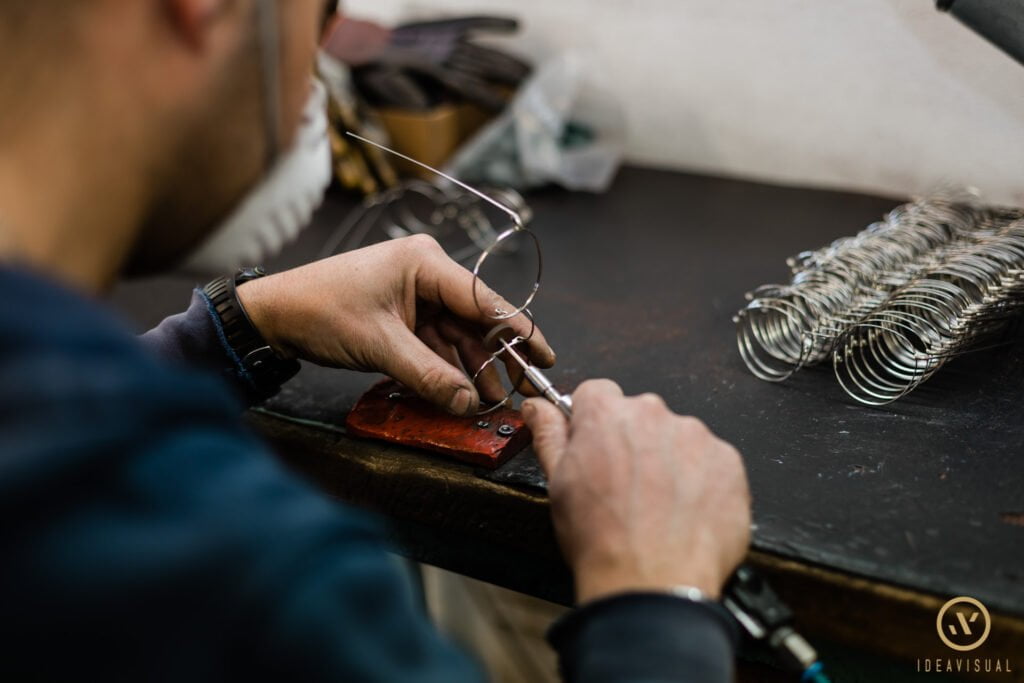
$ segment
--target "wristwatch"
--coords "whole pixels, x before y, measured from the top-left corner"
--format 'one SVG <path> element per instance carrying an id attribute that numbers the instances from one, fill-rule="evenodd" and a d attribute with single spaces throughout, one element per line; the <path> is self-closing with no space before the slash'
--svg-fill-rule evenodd
<path id="1" fill-rule="evenodd" d="M 213 310 L 218 317 L 228 346 L 241 368 L 243 377 L 249 381 L 258 394 L 267 398 L 277 392 L 283 383 L 292 378 L 300 370 L 300 363 L 295 359 L 283 357 L 269 345 L 251 321 L 236 293 L 237 285 L 265 276 L 267 272 L 261 267 L 240 269 L 235 275 L 216 278 L 203 288 L 203 292 L 210 300 Z"/>

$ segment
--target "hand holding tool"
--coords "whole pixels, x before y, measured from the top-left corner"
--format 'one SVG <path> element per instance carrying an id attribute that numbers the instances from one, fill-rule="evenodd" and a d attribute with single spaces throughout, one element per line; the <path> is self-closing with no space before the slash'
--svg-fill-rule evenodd
<path id="1" fill-rule="evenodd" d="M 815 649 L 792 626 L 792 612 L 763 579 L 751 567 L 740 565 L 723 588 L 722 605 L 753 640 L 766 644 L 775 652 L 786 666 L 800 673 L 804 682 L 815 683 L 829 683 Z M 547 377 L 512 348 L 527 338 L 517 336 L 508 339 L 511 328 L 506 322 L 491 329 L 485 338 L 485 346 L 501 347 L 488 362 L 492 362 L 503 351 L 520 367 L 526 380 L 545 398 L 556 406 L 570 421 L 573 413 L 572 397 L 558 391 Z M 460 181 L 420 162 L 350 132 L 349 135 L 420 165 L 484 199 L 509 214 L 520 229 L 523 223 L 521 217 L 513 210 Z M 523 314 L 532 320 L 527 308 L 539 286 L 539 278 L 529 298 L 520 308 L 511 312 L 499 310 L 487 316 L 498 322 Z M 474 271 L 474 301 L 479 272 Z"/>
<path id="2" fill-rule="evenodd" d="M 765 644 L 778 654 L 783 663 L 802 674 L 802 680 L 817 683 L 827 683 L 828 679 L 824 674 L 815 649 L 792 627 L 793 613 L 763 579 L 750 566 L 742 565 L 734 573 L 723 590 L 722 605 L 735 619 L 752 639 Z M 568 420 L 572 418 L 572 397 L 558 391 L 544 373 L 527 362 L 506 339 L 501 338 L 500 342 L 506 352 L 522 369 L 525 377 L 541 395 L 561 410 Z"/>

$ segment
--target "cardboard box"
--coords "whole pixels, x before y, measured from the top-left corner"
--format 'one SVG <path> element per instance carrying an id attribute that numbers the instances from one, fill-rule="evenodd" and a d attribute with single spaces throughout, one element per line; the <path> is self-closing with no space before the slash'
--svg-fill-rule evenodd
<path id="1" fill-rule="evenodd" d="M 492 115 L 479 107 L 469 104 L 452 104 L 448 103 L 425 111 L 416 111 L 396 109 L 377 109 L 380 119 L 390 136 L 392 146 L 398 151 L 431 166 L 438 168 L 443 166 L 459 146 L 491 119 Z M 394 160 L 395 169 L 403 176 L 414 176 L 429 180 L 435 177 L 429 171 L 403 160 Z"/>

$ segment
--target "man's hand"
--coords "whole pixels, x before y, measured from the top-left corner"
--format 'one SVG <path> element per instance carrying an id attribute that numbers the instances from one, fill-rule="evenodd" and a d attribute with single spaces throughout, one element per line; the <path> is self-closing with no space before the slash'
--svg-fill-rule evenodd
<path id="1" fill-rule="evenodd" d="M 420 235 L 381 243 L 240 285 L 238 295 L 254 324 L 271 346 L 283 353 L 327 366 L 386 373 L 442 408 L 459 415 L 473 414 L 479 403 L 478 392 L 462 368 L 473 374 L 492 353 L 483 347 L 482 336 L 498 322 L 483 315 L 472 298 L 472 274 L 449 258 L 432 238 Z M 551 367 L 556 356 L 538 329 L 527 345 L 532 362 L 541 367 Z M 480 377 L 480 393 L 488 400 L 500 400 L 504 395 L 496 369 L 492 367 Z M 518 334 L 528 335 L 532 324 L 522 315 L 507 321 Z M 488 290 L 480 300 L 510 310 L 515 308 Z"/>
<path id="2" fill-rule="evenodd" d="M 658 396 L 651 394 L 626 399 L 617 385 L 605 379 L 586 382 L 573 394 L 573 416 L 571 424 L 556 407 L 539 398 L 524 402 L 523 413 L 534 435 L 534 446 L 547 475 L 553 520 L 564 554 L 575 574 L 577 601 L 582 602 L 618 592 L 634 590 L 662 590 L 680 584 L 696 586 L 710 596 L 719 596 L 723 584 L 747 552 L 750 530 L 750 498 L 743 464 L 736 449 L 715 437 L 697 418 L 675 416 Z"/>

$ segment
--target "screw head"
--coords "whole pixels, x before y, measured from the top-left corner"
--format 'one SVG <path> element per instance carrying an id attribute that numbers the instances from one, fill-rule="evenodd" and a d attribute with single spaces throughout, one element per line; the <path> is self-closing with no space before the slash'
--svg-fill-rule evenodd
<path id="1" fill-rule="evenodd" d="M 486 429 L 490 427 L 490 423 L 485 420 L 481 420 L 476 423 L 477 428 Z"/>
<path id="2" fill-rule="evenodd" d="M 506 436 L 510 436 L 515 433 L 516 429 L 512 426 L 507 424 L 503 424 L 499 426 L 497 431 L 499 435 Z"/>

